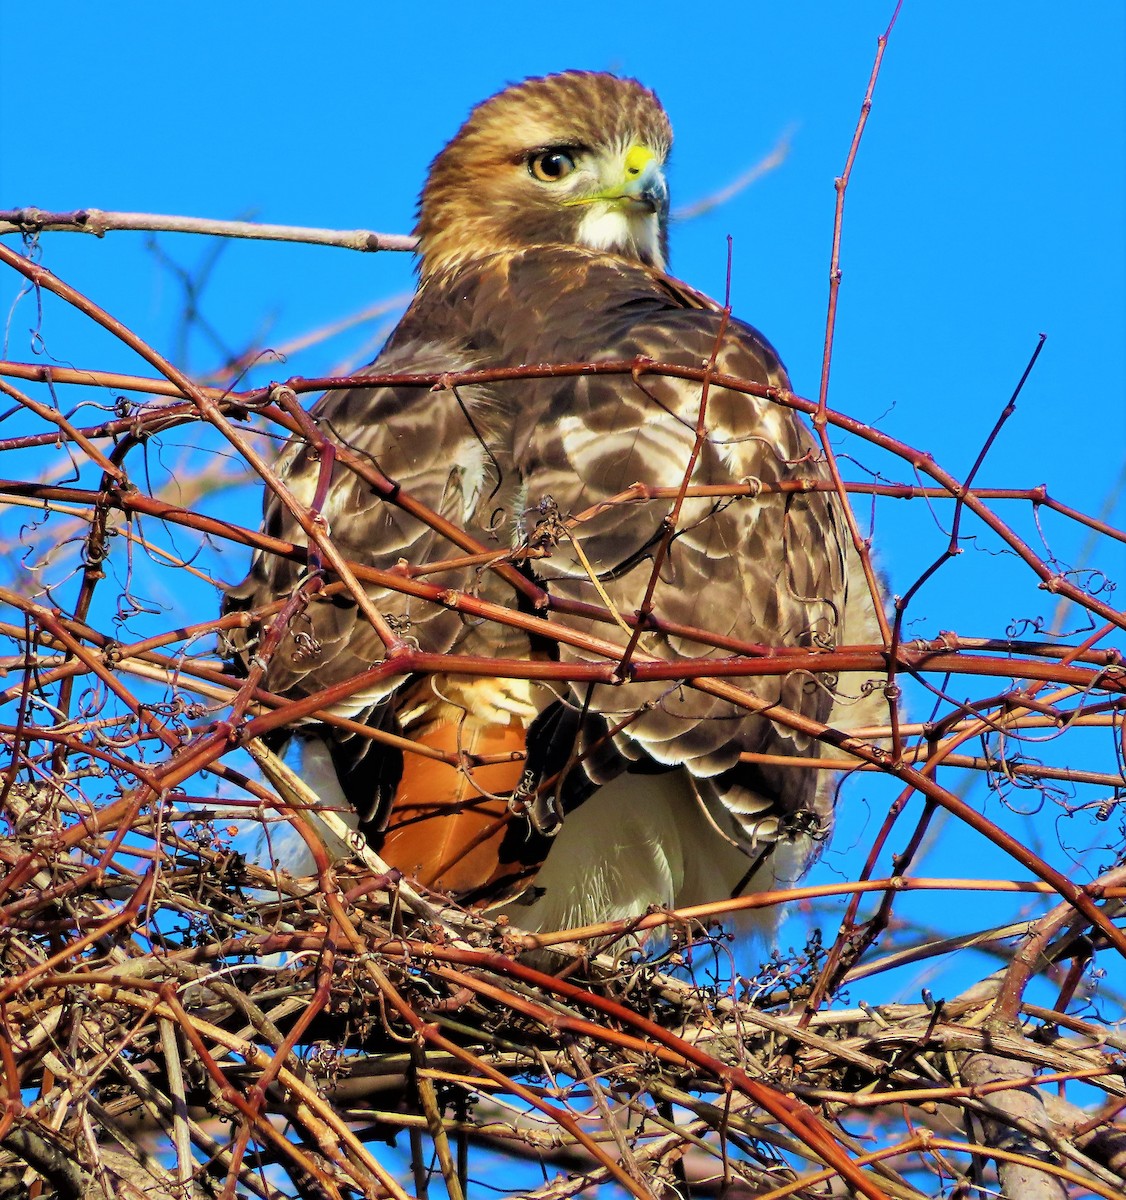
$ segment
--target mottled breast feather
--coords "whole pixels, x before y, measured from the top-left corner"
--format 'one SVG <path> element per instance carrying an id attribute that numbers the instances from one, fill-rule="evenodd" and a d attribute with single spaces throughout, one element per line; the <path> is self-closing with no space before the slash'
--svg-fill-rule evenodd
<path id="1" fill-rule="evenodd" d="M 444 566 L 427 580 L 517 611 L 529 602 L 510 576 L 464 563 L 467 546 L 536 553 L 513 559 L 556 603 L 550 619 L 624 651 L 658 565 L 649 624 L 637 638 L 633 661 L 726 658 L 733 643 L 786 651 L 875 640 L 876 615 L 833 492 L 776 487 L 789 481 L 830 479 L 818 448 L 797 414 L 778 400 L 675 375 L 686 368 L 787 390 L 787 374 L 766 338 L 662 271 L 667 259 L 669 121 L 654 94 L 634 80 L 570 71 L 512 86 L 479 105 L 433 162 L 419 205 L 420 289 L 371 371 L 384 375 L 621 362 L 633 365 L 613 373 L 567 372 L 454 385 L 361 387 L 325 395 L 310 410 L 321 431 L 392 484 L 378 491 L 338 455 L 321 513 L 344 556 L 372 568 Z M 323 797 L 338 785 L 387 859 L 426 884 L 479 904 L 509 900 L 515 921 L 534 929 L 626 916 L 652 905 L 691 905 L 795 881 L 831 827 L 830 776 L 784 763 L 815 748 L 779 711 L 849 729 L 878 720 L 868 680 L 803 670 L 743 679 L 744 702 L 678 681 L 584 685 L 443 672 L 407 679 L 366 677 L 332 711 L 380 731 L 379 738 L 310 723 L 298 731 L 307 747 L 327 745 L 309 760 Z M 265 671 L 265 687 L 286 697 L 308 696 L 356 678 L 383 658 L 384 646 L 350 595 L 316 595 L 289 624 Z M 586 650 L 366 582 L 370 600 L 400 634 L 428 652 L 568 663 L 608 661 Z M 291 595 L 303 566 L 259 552 L 246 579 L 227 594 L 227 611 L 256 611 Z M 312 505 L 323 464 L 301 438 L 285 447 L 276 470 L 301 503 Z M 265 500 L 266 532 L 304 545 L 302 527 L 273 495 Z M 670 495 L 687 477 L 694 488 L 747 484 L 743 496 L 686 495 L 669 540 Z M 256 619 L 230 634 L 228 652 L 246 670 L 264 634 Z M 404 754 L 399 734 L 428 752 Z"/>
<path id="2" fill-rule="evenodd" d="M 648 372 L 514 380 L 441 390 L 405 386 L 355 390 L 323 396 L 311 413 L 326 435 L 350 447 L 416 498 L 488 546 L 518 545 L 537 534 L 546 512 L 572 517 L 639 484 L 679 486 L 693 450 L 702 384 Z M 640 359 L 697 369 L 714 360 L 715 372 L 785 389 L 789 381 L 775 351 L 758 332 L 667 277 L 636 264 L 574 248 L 554 247 L 499 254 L 427 280 L 372 371 L 452 371 L 470 367 Z M 807 738 L 737 706 L 682 686 L 657 683 L 623 689 L 533 686 L 530 699 L 540 715 L 529 733 L 529 788 L 537 777 L 557 777 L 551 789 L 562 811 L 582 802 L 600 782 L 638 765 L 687 767 L 710 817 L 742 844 L 769 844 L 795 821 L 827 825 L 814 773 L 740 763 L 740 753 L 808 752 Z M 838 639 L 846 600 L 846 532 L 838 500 L 825 492 L 767 493 L 755 497 L 687 499 L 653 599 L 658 618 L 777 648 L 831 647 Z M 557 542 L 533 569 L 552 595 L 603 604 L 587 564 L 619 614 L 633 615 L 644 598 L 669 499 L 609 505 Z M 827 477 L 819 453 L 801 420 L 784 405 L 712 385 L 708 390 L 705 437 L 691 483 L 706 484 Z M 356 674 L 382 658 L 382 645 L 351 601 L 313 599 L 268 667 L 267 687 L 286 695 L 308 694 Z M 324 516 L 347 557 L 387 570 L 401 560 L 417 565 L 454 557 L 460 550 L 337 463 Z M 440 607 L 375 586 L 369 591 L 379 610 L 398 619 L 423 649 L 527 657 L 528 639 L 498 625 L 469 622 Z M 832 680 L 798 673 L 752 679 L 745 685 L 759 698 L 822 721 L 833 709 Z M 260 553 L 247 579 L 229 594 L 229 608 L 254 607 L 288 593 L 302 574 L 299 565 Z M 376 746 L 348 798 L 377 822 L 397 776 Z M 278 471 L 300 498 L 311 498 L 319 466 L 303 442 L 295 438 L 279 458 Z M 338 712 L 394 725 L 394 685 L 386 684 L 338 705 Z M 638 650 L 659 658 L 727 655 L 701 642 L 646 632 Z M 512 591 L 492 574 L 443 573 L 443 583 L 516 607 Z M 301 530 L 272 496 L 265 505 L 265 529 L 300 543 Z M 535 857 L 547 848 L 523 829 L 509 839 L 514 857 Z M 372 796 L 372 755 L 393 785 Z M 595 636 L 625 638 L 613 625 L 577 622 Z M 549 653 L 581 661 L 582 653 L 563 645 Z M 234 642 L 235 653 L 249 654 L 252 638 Z M 342 763 L 359 747 L 338 742 Z"/>

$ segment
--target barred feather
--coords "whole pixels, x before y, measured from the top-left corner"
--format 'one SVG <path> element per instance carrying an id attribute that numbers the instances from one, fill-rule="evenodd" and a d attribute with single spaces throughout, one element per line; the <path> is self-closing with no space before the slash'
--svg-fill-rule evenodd
<path id="1" fill-rule="evenodd" d="M 513 770 L 431 772 L 392 749 L 317 728 L 332 750 L 346 795 L 394 862 L 433 885 L 484 904 L 512 899 L 512 919 L 535 928 L 639 911 L 647 905 L 695 903 L 796 879 L 832 825 L 828 787 L 815 773 L 746 762 L 741 754 L 807 754 L 810 740 L 785 726 L 688 687 L 655 683 L 614 688 L 442 676 L 359 692 L 336 710 L 466 755 L 526 743 L 527 765 L 520 788 Z M 559 205 L 552 226 L 542 190 L 528 189 L 519 153 L 550 144 L 608 146 L 632 140 L 669 143 L 667 121 L 651 93 L 630 81 L 576 73 L 527 83 L 485 103 L 435 162 L 421 205 L 423 276 L 418 295 L 371 370 L 427 372 L 636 359 L 716 371 L 782 389 L 789 383 L 776 352 L 758 332 L 646 262 L 577 245 L 574 213 Z M 635 484 L 676 488 L 691 462 L 703 392 L 701 383 L 648 373 L 518 379 L 447 389 L 383 387 L 327 394 L 311 410 L 325 435 L 350 447 L 417 499 L 488 547 L 518 547 L 538 536 L 545 513 L 568 517 L 596 509 L 534 565 L 550 595 L 636 613 L 644 599 L 670 500 L 607 503 Z M 766 493 L 749 499 L 687 498 L 653 597 L 657 617 L 777 648 L 826 647 L 875 626 L 872 605 L 855 565 L 839 500 L 827 492 Z M 706 398 L 706 430 L 690 482 L 707 485 L 829 477 L 801 419 L 781 404 L 712 385 Z M 267 687 L 287 695 L 306 695 L 355 675 L 383 657 L 383 646 L 351 600 L 314 598 L 269 663 Z M 403 559 L 417 566 L 456 557 L 462 551 L 337 463 L 324 513 L 344 554 L 385 570 Z M 427 651 L 585 660 L 573 646 L 532 646 L 521 633 L 372 585 L 371 599 Z M 834 680 L 798 673 L 745 681 L 755 697 L 814 719 L 859 724 L 875 719 L 870 701 L 835 707 Z M 291 592 L 302 571 L 294 564 L 262 553 L 227 599 L 228 609 L 253 609 Z M 311 501 L 320 465 L 298 438 L 283 451 L 277 470 L 300 498 Z M 438 578 L 515 609 L 519 600 L 497 575 L 458 567 Z M 688 639 L 646 632 L 637 651 L 660 660 L 728 654 Z M 265 528 L 299 542 L 300 528 L 276 500 L 266 497 Z M 232 639 L 234 657 L 247 661 L 259 630 Z M 602 639 L 615 637 L 614 626 L 567 620 Z M 600 102 L 576 110 L 574 96 L 591 92 Z"/>

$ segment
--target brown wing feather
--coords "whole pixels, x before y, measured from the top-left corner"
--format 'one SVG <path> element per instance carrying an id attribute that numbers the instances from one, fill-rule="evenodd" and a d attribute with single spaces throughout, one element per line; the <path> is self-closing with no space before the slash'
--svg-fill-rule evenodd
<path id="1" fill-rule="evenodd" d="M 654 596 L 656 615 L 746 641 L 795 648 L 834 643 L 845 603 L 845 537 L 837 500 L 821 492 L 785 496 L 771 494 L 731 502 L 705 498 L 687 500 Z M 565 513 L 582 512 L 639 482 L 676 488 L 690 464 L 702 392 L 700 383 L 649 374 L 638 381 L 599 375 L 578 380 L 566 391 L 541 387 L 535 418 L 516 461 L 528 481 L 529 507 L 548 493 Z M 640 757 L 687 766 L 714 815 L 730 809 L 727 828 L 745 844 L 770 838 L 813 805 L 817 779 L 812 773 L 740 767 L 741 752 L 791 753 L 809 748 L 802 736 L 700 692 L 654 684 L 617 693 L 600 688 L 593 706 L 614 725 L 646 701 L 653 706 L 614 738 L 626 761 Z M 690 482 L 707 485 L 754 478 L 771 484 L 799 476 L 826 477 L 808 431 L 790 410 L 768 401 L 712 386 L 707 398 L 705 439 Z M 736 321 L 725 324 L 715 308 L 674 308 L 671 300 L 635 321 L 616 338 L 603 342 L 598 358 L 651 360 L 699 367 L 714 358 L 718 372 L 786 388 L 789 382 L 772 348 L 753 329 Z M 584 555 L 619 612 L 633 614 L 643 600 L 653 567 L 655 540 L 672 502 L 664 500 L 607 507 L 574 532 Z M 756 678 L 747 685 L 757 697 L 822 721 L 834 703 L 827 685 L 804 675 Z M 598 592 L 574 546 L 563 542 L 541 569 L 552 593 L 598 603 Z M 639 649 L 658 658 L 727 652 L 649 633 Z M 587 695 L 575 690 L 572 704 L 588 704 Z M 583 656 L 564 647 L 563 658 Z"/>
<path id="2" fill-rule="evenodd" d="M 404 490 L 488 544 L 519 543 L 534 532 L 540 503 L 550 497 L 565 516 L 578 513 L 640 481 L 654 486 L 678 486 L 690 459 L 701 394 L 699 383 L 649 375 L 521 379 L 453 392 L 398 388 L 362 389 L 325 396 L 311 411 L 327 434 L 369 457 Z M 700 367 L 714 357 L 717 370 L 761 383 L 788 384 L 776 354 L 760 335 L 658 273 L 620 259 L 562 246 L 499 254 L 426 281 L 374 370 L 451 371 L 469 366 L 643 358 Z M 429 744 L 471 753 L 483 746 L 513 748 L 536 710 L 569 709 L 568 721 L 536 721 L 535 732 L 555 745 L 528 747 L 534 771 L 565 769 L 593 745 L 597 749 L 565 778 L 564 805 L 581 801 L 594 785 L 627 768 L 686 766 L 709 819 L 750 853 L 810 816 L 822 825 L 829 819 L 810 773 L 741 765 L 740 753 L 805 750 L 801 736 L 728 703 L 687 688 L 660 685 L 588 691 L 489 682 L 489 687 L 463 688 L 452 724 L 446 691 L 431 709 L 414 703 L 409 722 Z M 780 648 L 830 644 L 838 637 L 846 602 L 845 541 L 838 501 L 823 492 L 727 501 L 688 499 L 654 597 L 658 616 Z M 445 783 L 419 760 L 407 764 L 399 798 L 443 809 L 441 834 L 408 837 L 407 829 L 439 826 L 392 814 L 383 845 L 401 866 L 458 892 L 508 890 L 498 879 L 531 874 L 551 843 L 528 833 L 523 817 L 510 817 L 507 841 L 483 830 L 502 816 L 494 800 L 477 804 L 469 777 L 446 767 Z M 807 431 L 790 409 L 713 386 L 707 401 L 707 435 L 691 482 L 703 484 L 825 476 Z M 306 694 L 355 674 L 383 656 L 381 643 L 348 602 L 315 600 L 268 667 L 267 687 L 288 694 Z M 403 558 L 415 565 L 451 556 L 455 548 L 337 465 L 325 512 L 339 547 L 352 559 L 386 568 Z M 652 569 L 653 546 L 670 501 L 612 505 L 576 528 L 574 536 L 619 613 L 638 609 Z M 424 649 L 527 657 L 527 638 L 499 626 L 467 624 L 446 609 L 372 587 L 379 610 L 400 618 Z M 821 720 L 829 715 L 833 695 L 824 681 L 798 674 L 747 682 L 754 695 Z M 572 543 L 564 539 L 537 567 L 552 594 L 600 603 L 599 594 Z M 228 607 L 253 608 L 288 593 L 300 575 L 292 564 L 260 554 Z M 298 440 L 283 453 L 278 470 L 298 494 L 311 499 L 318 467 Z M 452 572 L 443 581 L 516 607 L 510 588 L 493 576 Z M 658 658 L 727 652 L 649 633 L 639 650 Z M 340 710 L 362 714 L 406 703 L 391 687 L 357 696 Z M 293 520 L 267 500 L 268 531 L 299 541 Z M 512 790 L 510 770 L 478 782 L 494 796 Z M 253 629 L 232 647 L 244 660 L 253 650 Z M 361 813 L 379 807 L 370 796 L 351 795 Z M 446 816 L 450 804 L 469 815 L 455 823 Z M 608 740 L 607 728 L 625 721 L 625 727 Z M 604 638 L 614 627 L 589 626 Z"/>

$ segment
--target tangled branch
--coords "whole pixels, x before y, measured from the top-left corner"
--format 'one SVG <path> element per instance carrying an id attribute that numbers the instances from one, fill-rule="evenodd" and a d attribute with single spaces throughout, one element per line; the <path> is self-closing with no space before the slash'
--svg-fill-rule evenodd
<path id="1" fill-rule="evenodd" d="M 826 1186 L 900 1200 L 976 1186 L 1024 1196 L 1121 1195 L 1126 1179 L 1123 991 L 1125 618 L 1097 566 L 1063 563 L 1049 547 L 1079 528 L 1119 546 L 1126 533 L 1032 486 L 977 487 L 925 452 L 827 404 L 833 309 L 818 400 L 700 369 L 640 360 L 533 364 L 503 370 L 256 380 L 239 390 L 201 385 L 96 302 L 28 258 L 0 245 L 0 261 L 41 297 L 52 296 L 141 356 L 148 375 L 3 361 L 3 636 L 0 794 L 4 973 L 0 986 L 0 1194 L 315 1197 L 465 1195 L 478 1185 L 554 1200 L 613 1184 L 627 1194 L 822 1196 Z M 636 686 L 659 681 L 763 713 L 754 680 L 770 675 L 859 679 L 882 696 L 886 721 L 847 732 L 772 704 L 768 718 L 813 739 L 807 756 L 745 755 L 775 769 L 845 773 L 837 809 L 848 828 L 806 886 L 536 935 L 462 907 L 389 869 L 261 740 L 311 718 L 463 770 L 493 760 L 443 751 L 336 715 L 334 705 L 378 681 L 422 672 L 601 682 L 619 689 L 623 724 L 641 712 Z M 466 384 L 599 373 L 640 381 L 667 375 L 758 397 L 811 418 L 832 478 L 722 485 L 634 486 L 585 512 L 556 514 L 558 536 L 581 548 L 585 526 L 607 507 L 677 511 L 687 498 L 746 504 L 774 491 L 833 490 L 855 506 L 850 529 L 872 590 L 884 590 L 871 545 L 876 516 L 895 502 L 919 513 L 911 548 L 921 562 L 873 643 L 796 650 L 733 640 L 703 606 L 693 626 L 662 618 L 657 569 L 640 612 L 552 596 L 519 567 L 551 553 L 550 538 L 505 549 L 478 541 L 311 424 L 297 397 L 367 384 L 450 391 Z M 261 686 L 276 641 L 265 638 L 248 679 L 232 675 L 216 650 L 223 632 L 274 619 L 278 636 L 311 593 L 354 599 L 386 648 L 369 670 L 296 701 Z M 441 557 L 380 570 L 344 555 L 318 511 L 285 492 L 270 447 L 299 435 L 444 541 Z M 581 651 L 582 662 L 426 653 L 370 603 L 365 584 Z M 909 638 L 918 593 L 973 539 L 989 545 L 974 586 L 1005 591 L 1020 618 L 1008 630 L 931 628 Z M 293 596 L 249 612 L 218 616 L 217 589 L 247 548 L 300 563 L 307 581 Z M 801 915 L 803 943 L 769 952 L 731 939 L 722 923 L 741 909 L 789 906 Z M 243 515 L 261 486 L 286 502 L 306 537 L 286 542 Z M 0 212 L 17 229 L 142 227 L 100 216 Z M 277 865 L 285 838 L 305 845 L 316 870 L 296 878 Z M 466 573 L 506 584 L 510 603 L 452 584 Z M 653 631 L 699 649 L 668 660 L 645 652 Z M 1051 621 L 1039 614 L 1045 594 L 1059 604 Z M 873 826 L 844 820 L 864 808 Z"/>

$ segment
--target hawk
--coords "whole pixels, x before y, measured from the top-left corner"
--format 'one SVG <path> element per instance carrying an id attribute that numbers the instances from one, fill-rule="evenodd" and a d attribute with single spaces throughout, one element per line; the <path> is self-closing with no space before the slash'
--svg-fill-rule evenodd
<path id="1" fill-rule="evenodd" d="M 526 613 L 521 576 L 551 597 L 535 633 L 383 586 L 365 585 L 376 610 L 419 650 L 498 661 L 496 675 L 459 674 L 455 657 L 442 672 L 384 679 L 353 692 L 332 709 L 374 732 L 314 723 L 299 727 L 305 776 L 326 804 L 348 805 L 383 858 L 424 884 L 478 906 L 501 906 L 523 929 L 552 929 L 720 899 L 796 881 L 830 831 L 833 802 L 825 775 L 780 763 L 778 757 L 817 752 L 817 742 L 766 716 L 675 677 L 616 685 L 568 679 L 566 667 L 608 660 L 574 640 L 554 641 L 551 625 L 613 642 L 636 663 L 728 656 L 730 640 L 792 650 L 876 640 L 874 610 L 835 494 L 768 487 L 735 498 L 703 493 L 719 484 L 829 478 L 812 436 L 787 406 L 659 371 L 603 374 L 496 372 L 528 365 L 652 360 L 788 389 L 787 373 L 767 339 L 667 273 L 669 120 L 654 94 L 636 81 L 599 73 L 570 72 L 524 81 L 481 103 L 433 162 L 418 206 L 418 293 L 368 373 L 493 372 L 486 380 L 432 387 L 376 386 L 327 393 L 310 410 L 320 431 L 391 481 L 383 493 L 338 459 L 326 492 L 317 451 L 296 435 L 281 453 L 275 470 L 302 505 L 316 505 L 343 556 L 380 569 L 433 567 L 441 587 Z M 357 676 L 385 657 L 386 645 L 350 595 L 338 590 L 293 615 L 269 660 L 263 686 L 286 697 L 304 697 Z M 853 728 L 873 713 L 860 682 L 804 671 L 734 681 L 763 704 Z M 228 648 L 244 670 L 266 634 L 254 611 L 293 593 L 306 567 L 262 551 L 224 604 L 250 614 Z M 306 540 L 290 510 L 268 493 L 263 528 L 294 543 Z M 475 544 L 507 562 L 508 575 L 465 555 Z M 505 668 L 506 659 L 544 666 L 542 681 Z M 685 474 L 694 488 L 674 507 Z"/>

